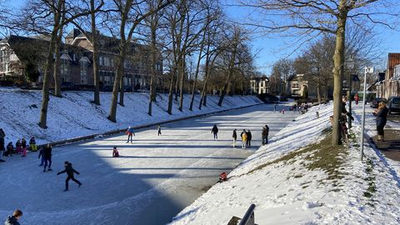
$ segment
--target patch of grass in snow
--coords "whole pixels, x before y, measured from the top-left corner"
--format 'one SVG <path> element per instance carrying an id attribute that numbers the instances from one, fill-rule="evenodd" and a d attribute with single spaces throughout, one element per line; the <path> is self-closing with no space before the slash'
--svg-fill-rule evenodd
<path id="1" fill-rule="evenodd" d="M 339 169 L 343 165 L 345 156 L 348 154 L 346 146 L 337 145 L 339 146 L 331 146 L 331 135 L 327 135 L 321 142 L 308 146 L 305 150 L 312 151 L 315 153 L 306 157 L 309 162 L 305 167 L 310 170 L 322 170 L 326 172 L 328 176 L 327 180 L 334 180 L 342 179 L 344 176 L 346 174 Z M 334 186 L 337 186 L 336 182 L 334 182 Z"/>
<path id="2" fill-rule="evenodd" d="M 366 191 L 364 193 L 364 197 L 366 197 L 372 200 L 372 201 L 373 203 L 373 199 L 372 199 L 373 195 L 376 191 L 375 176 L 372 175 L 372 172 L 374 167 L 373 163 L 371 159 L 368 159 L 367 161 L 367 165 L 366 172 L 368 176 L 367 176 L 364 180 L 368 182 L 368 186 Z M 372 203 L 368 203 L 369 205 L 374 206 Z"/>

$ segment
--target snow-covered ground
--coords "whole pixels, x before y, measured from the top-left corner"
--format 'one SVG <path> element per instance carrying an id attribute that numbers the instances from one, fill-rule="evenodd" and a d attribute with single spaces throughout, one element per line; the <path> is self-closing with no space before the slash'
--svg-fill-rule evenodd
<path id="1" fill-rule="evenodd" d="M 299 114 L 291 113 L 281 114 L 272 112 L 273 105 L 261 105 L 235 110 L 207 117 L 191 119 L 162 125 L 162 135 L 158 137 L 156 128 L 137 130 L 133 145 L 126 143 L 126 136 L 117 135 L 54 148 L 53 153 L 53 172 L 43 173 L 36 154 L 28 154 L 27 158 L 18 157 L 8 158 L 6 163 L 0 164 L 0 176 L 3 182 L 0 183 L 0 190 L 11 190 L 1 196 L 0 209 L 0 218 L 4 218 L 16 208 L 20 208 L 24 213 L 21 224 L 97 224 L 166 224 L 180 211 L 216 183 L 219 174 L 224 171 L 228 172 L 256 150 L 260 144 L 261 129 L 264 124 L 270 124 L 271 136 L 291 122 Z M 64 160 L 70 161 L 81 174 L 76 176 L 84 185 L 79 188 L 70 180 L 70 191 L 63 193 L 65 174 L 56 177 L 55 172 L 62 170 Z M 232 147 L 231 134 L 236 127 L 239 133 L 243 129 L 251 129 L 254 138 L 253 147 L 243 151 L 238 140 L 237 148 Z M 212 124 L 217 124 L 220 131 L 218 140 L 213 140 L 211 132 Z M 111 158 L 112 146 L 117 146 L 122 156 L 118 158 Z"/>
<path id="2" fill-rule="evenodd" d="M 118 105 L 117 112 L 117 122 L 113 123 L 107 119 L 110 106 L 111 96 L 110 92 L 101 93 L 101 105 L 99 106 L 90 103 L 93 99 L 93 92 L 63 92 L 63 98 L 50 97 L 48 112 L 47 129 L 42 129 L 38 127 L 39 118 L 41 103 L 41 91 L 36 91 L 14 89 L 0 88 L 0 108 L 1 112 L 0 123 L 0 128 L 3 128 L 6 133 L 6 144 L 10 141 L 14 143 L 19 139 L 24 138 L 28 141 L 33 135 L 40 144 L 95 134 L 99 134 L 114 130 L 118 130 L 125 129 L 129 126 L 137 126 L 167 121 L 186 117 L 257 104 L 262 102 L 254 96 L 248 96 L 244 97 L 238 96 L 226 96 L 223 103 L 222 108 L 217 105 L 219 98 L 216 96 L 207 96 L 207 107 L 203 106 L 201 110 L 198 109 L 199 99 L 195 99 L 193 111 L 189 111 L 190 100 L 190 96 L 186 95 L 184 99 L 184 107 L 183 112 L 178 110 L 178 102 L 174 102 L 173 114 L 169 115 L 166 111 L 167 107 L 167 94 L 158 94 L 157 101 L 153 106 L 153 116 L 148 116 L 148 93 L 125 93 L 125 107 Z"/>
<path id="3" fill-rule="evenodd" d="M 330 126 L 328 118 L 332 113 L 332 105 L 311 108 L 309 112 L 297 118 L 295 122 L 280 131 L 267 146 L 261 148 L 230 173 L 227 181 L 216 185 L 177 215 L 171 224 L 227 224 L 232 216 L 242 217 L 251 204 L 255 204 L 255 223 L 260 224 L 383 224 L 400 224 L 400 198 L 399 179 L 393 164 L 389 163 L 366 144 L 364 161 L 360 162 L 360 148 L 356 142 L 360 136 L 360 118 L 361 105 L 354 108 L 357 114 L 353 130 L 357 139 L 352 141 L 351 146 L 347 153 L 340 156 L 344 163 L 336 170 L 340 172 L 341 178 L 332 179 L 326 170 L 307 168 L 318 159 L 318 149 L 297 154 L 286 160 L 278 160 L 285 154 L 299 150 L 304 150 L 307 145 L 323 140 L 323 131 Z M 374 132 L 374 117 L 368 112 L 366 121 L 368 133 Z M 315 117 L 318 109 L 320 117 Z"/>

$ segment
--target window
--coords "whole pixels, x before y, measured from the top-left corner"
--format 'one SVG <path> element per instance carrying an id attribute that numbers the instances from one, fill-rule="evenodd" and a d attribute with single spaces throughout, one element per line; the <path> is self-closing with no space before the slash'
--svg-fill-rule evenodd
<path id="1" fill-rule="evenodd" d="M 80 70 L 81 80 L 81 84 L 88 84 L 88 67 L 89 65 L 88 60 L 87 58 L 83 58 L 79 61 L 80 65 Z"/>

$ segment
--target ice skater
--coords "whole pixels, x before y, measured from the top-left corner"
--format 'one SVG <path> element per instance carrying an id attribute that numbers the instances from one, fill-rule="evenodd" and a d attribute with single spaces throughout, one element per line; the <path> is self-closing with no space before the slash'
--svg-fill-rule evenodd
<path id="1" fill-rule="evenodd" d="M 135 136 L 134 130 L 133 128 L 129 126 L 126 132 L 126 133 L 128 136 L 128 138 L 126 143 L 129 143 L 129 140 L 132 144 L 133 142 L 133 136 Z"/>
<path id="2" fill-rule="evenodd" d="M 233 148 L 235 148 L 236 147 L 237 133 L 236 131 L 238 130 L 234 129 L 233 132 L 232 136 L 233 142 Z"/>
<path id="3" fill-rule="evenodd" d="M 158 128 L 158 136 L 161 135 L 162 135 L 161 130 L 161 125 L 159 123 Z"/>
<path id="4" fill-rule="evenodd" d="M 29 142 L 30 149 L 32 152 L 36 152 L 37 151 L 37 147 L 35 137 L 32 137 Z"/>
<path id="5" fill-rule="evenodd" d="M 43 149 L 42 155 L 44 163 L 44 167 L 43 172 L 46 172 L 46 169 L 48 165 L 48 167 L 47 171 L 52 171 L 51 167 L 52 161 L 52 146 L 51 144 L 47 144 Z"/>
<path id="6" fill-rule="evenodd" d="M 268 141 L 269 129 L 268 125 L 266 125 L 263 127 L 262 136 L 262 145 L 268 144 Z"/>
<path id="7" fill-rule="evenodd" d="M 216 124 L 215 123 L 212 129 L 211 132 L 212 134 L 213 132 L 214 140 L 216 140 L 218 139 L 218 129 Z"/>
<path id="8" fill-rule="evenodd" d="M 65 161 L 64 164 L 65 169 L 64 170 L 57 173 L 57 175 L 59 175 L 63 173 L 67 173 L 67 178 L 65 182 L 65 190 L 63 191 L 68 191 L 69 185 L 68 183 L 70 179 L 77 183 L 79 186 L 79 188 L 82 184 L 81 182 L 74 178 L 74 173 L 78 174 L 79 175 L 80 173 L 74 169 L 73 170 L 72 163 Z"/>
<path id="9" fill-rule="evenodd" d="M 247 134 L 245 129 L 243 129 L 243 130 L 240 136 L 241 136 L 242 142 L 242 149 L 246 149 L 247 145 L 246 147 L 247 141 Z"/>

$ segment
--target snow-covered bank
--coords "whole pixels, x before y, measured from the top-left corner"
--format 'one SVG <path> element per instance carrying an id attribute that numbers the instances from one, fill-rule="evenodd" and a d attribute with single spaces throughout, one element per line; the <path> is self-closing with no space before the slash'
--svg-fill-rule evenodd
<path id="1" fill-rule="evenodd" d="M 124 129 L 129 126 L 137 126 L 168 121 L 195 115 L 198 115 L 258 104 L 262 102 L 254 96 L 226 96 L 222 107 L 217 106 L 218 96 L 207 96 L 207 107 L 202 106 L 202 110 L 198 110 L 199 99 L 195 98 L 194 110 L 189 112 L 188 108 L 190 103 L 190 96 L 185 96 L 184 101 L 184 108 L 182 113 L 177 109 L 178 103 L 174 101 L 173 114 L 169 116 L 166 111 L 167 105 L 167 94 L 158 94 L 157 101 L 153 106 L 153 116 L 147 115 L 148 105 L 148 93 L 125 93 L 125 107 L 118 105 L 117 114 L 117 122 L 113 123 L 107 119 L 110 106 L 111 93 L 101 93 L 101 105 L 97 106 L 91 103 L 93 96 L 93 92 L 63 92 L 63 98 L 57 98 L 50 95 L 50 100 L 48 112 L 48 129 L 42 129 L 38 127 L 41 102 L 41 92 L 15 89 L 6 89 L 2 88 L 0 91 L 0 105 L 1 109 L 0 128 L 4 129 L 6 133 L 6 143 L 11 141 L 15 143 L 17 139 L 22 138 L 29 140 L 30 137 L 34 136 L 39 144 L 100 133 L 104 133 L 108 131 L 115 130 Z"/>
<path id="2" fill-rule="evenodd" d="M 319 109 L 319 118 L 315 117 L 318 107 L 312 108 L 309 112 L 297 118 L 296 122 L 283 129 L 272 139 L 270 144 L 260 149 L 229 174 L 229 180 L 214 186 L 206 193 L 176 216 L 171 224 L 227 224 L 232 216 L 242 217 L 251 204 L 255 204 L 255 223 L 260 224 L 400 224 L 400 190 L 397 186 L 398 180 L 392 169 L 381 161 L 374 150 L 367 145 L 365 149 L 366 158 L 365 162 L 360 162 L 360 148 L 356 143 L 356 138 L 346 152 L 338 156 L 342 162 L 336 171 L 341 175 L 335 179 L 331 179 L 329 172 L 322 169 L 309 169 L 309 165 L 319 160 L 318 149 L 293 155 L 289 160 L 279 160 L 283 155 L 300 149 L 304 150 L 306 146 L 317 142 L 323 139 L 323 131 L 330 127 L 328 118 L 332 113 L 332 105 L 326 105 Z M 353 131 L 358 139 L 360 135 L 360 125 L 358 120 L 353 123 Z"/>

